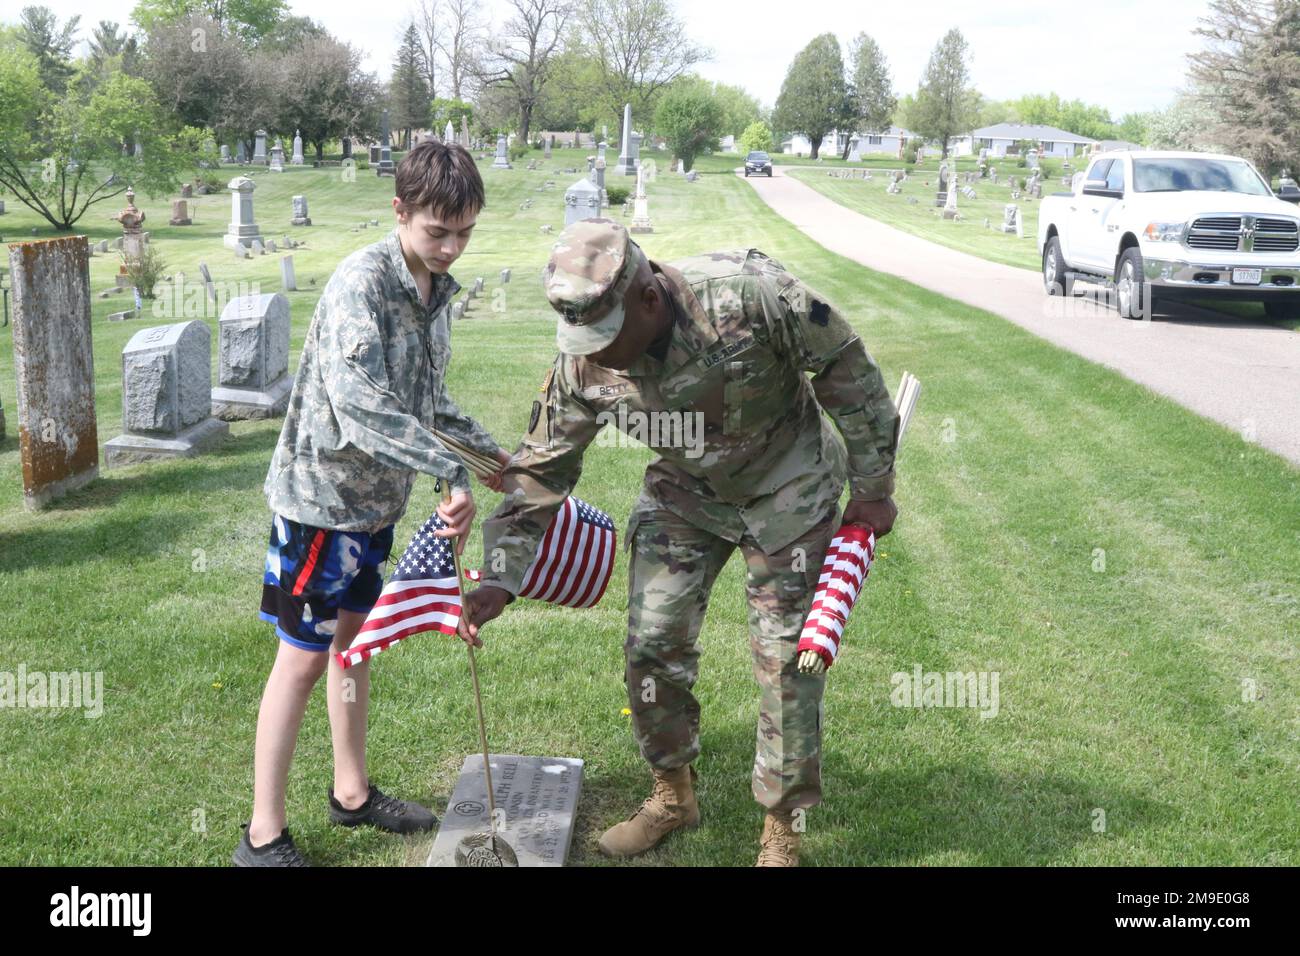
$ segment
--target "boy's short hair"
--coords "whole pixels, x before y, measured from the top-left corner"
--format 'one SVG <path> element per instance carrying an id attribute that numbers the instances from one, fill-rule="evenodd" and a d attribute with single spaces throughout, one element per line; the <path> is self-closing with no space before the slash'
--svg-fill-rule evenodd
<path id="1" fill-rule="evenodd" d="M 403 158 L 396 171 L 396 195 L 403 205 L 413 210 L 429 206 L 436 217 L 447 220 L 478 212 L 485 206 L 484 186 L 473 157 L 464 147 L 430 139 L 417 144 Z"/>

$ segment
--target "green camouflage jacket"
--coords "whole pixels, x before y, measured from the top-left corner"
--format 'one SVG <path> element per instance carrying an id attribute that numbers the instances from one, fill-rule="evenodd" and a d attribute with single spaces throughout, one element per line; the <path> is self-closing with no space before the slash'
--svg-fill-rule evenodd
<path id="1" fill-rule="evenodd" d="M 339 265 L 323 291 L 307 333 L 282 431 L 263 487 L 272 511 L 300 523 L 329 529 L 374 532 L 394 523 L 404 514 L 417 471 L 449 481 L 455 490 L 469 490 L 468 473 L 460 459 L 430 433 L 434 427 L 493 457 L 499 448 L 488 432 L 461 411 L 447 393 L 444 379 L 451 357 L 448 302 L 460 288 L 450 274 L 434 275 L 430 305 L 423 306 L 394 229 L 386 238 L 353 253 Z"/>
<path id="2" fill-rule="evenodd" d="M 877 367 L 852 327 L 833 307 L 770 257 L 752 249 L 697 256 L 652 267 L 669 281 L 676 320 L 664 362 L 646 354 L 625 372 L 603 368 L 584 358 L 559 354 L 543 385 L 544 399 L 534 402 L 528 430 L 505 473 L 506 498 L 484 525 L 484 582 L 515 593 L 552 516 L 579 479 L 584 451 L 604 424 L 612 424 L 660 453 L 649 468 L 624 541 L 630 542 L 640 514 L 660 507 L 734 542 L 748 532 L 768 554 L 776 552 L 822 520 L 839 499 L 847 475 L 852 498 L 873 501 L 891 495 L 898 416 Z M 837 435 L 822 410 L 836 422 Z"/>

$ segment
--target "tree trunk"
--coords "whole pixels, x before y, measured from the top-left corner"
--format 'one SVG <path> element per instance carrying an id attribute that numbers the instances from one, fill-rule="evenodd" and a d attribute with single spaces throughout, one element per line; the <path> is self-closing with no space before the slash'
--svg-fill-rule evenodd
<path id="1" fill-rule="evenodd" d="M 824 136 L 816 136 L 810 135 L 810 141 L 811 147 L 810 158 L 814 160 L 818 159 L 821 142 Z"/>
<path id="2" fill-rule="evenodd" d="M 323 140 L 319 140 L 314 143 L 316 154 L 316 158 L 318 162 L 323 161 Z"/>
<path id="3" fill-rule="evenodd" d="M 531 115 L 533 111 L 532 105 L 521 108 L 520 141 L 527 144 L 531 123 Z"/>

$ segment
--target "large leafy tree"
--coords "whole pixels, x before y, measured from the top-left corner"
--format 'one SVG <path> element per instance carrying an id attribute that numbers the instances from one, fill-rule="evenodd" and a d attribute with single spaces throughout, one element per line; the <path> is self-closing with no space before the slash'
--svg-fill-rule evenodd
<path id="1" fill-rule="evenodd" d="M 817 158 L 823 138 L 831 131 L 842 127 L 852 118 L 844 73 L 844 65 L 838 41 L 832 33 L 824 33 L 814 38 L 794 59 L 783 82 L 775 107 L 774 126 L 784 133 L 802 134 L 810 140 L 812 158 Z"/>
<path id="2" fill-rule="evenodd" d="M 73 83 L 62 97 L 42 85 L 39 62 L 29 51 L 17 45 L 0 43 L 0 185 L 56 228 L 69 231 L 92 205 L 117 197 L 131 185 L 150 196 L 163 195 L 196 164 L 204 132 L 179 125 L 174 114 L 163 108 L 145 80 L 117 73 L 83 96 L 74 91 L 90 89 L 89 85 Z M 135 144 L 141 146 L 142 156 L 133 155 Z"/>
<path id="3" fill-rule="evenodd" d="M 968 43 L 957 28 L 949 30 L 932 51 L 919 87 L 905 118 L 905 124 L 924 139 L 940 142 L 943 158 L 947 157 L 951 138 L 972 130 L 979 111 L 979 95 L 970 84 L 970 55 Z"/>
<path id="4" fill-rule="evenodd" d="M 1300 128 L 1295 119 L 1300 100 L 1300 4 L 1293 0 L 1213 0 L 1196 33 L 1205 40 L 1203 50 L 1190 56 L 1190 76 L 1198 97 L 1210 114 L 1211 128 L 1207 133 L 1233 151 L 1249 156 L 1267 176 L 1300 162 Z"/>
<path id="5" fill-rule="evenodd" d="M 623 104 L 631 103 L 634 116 L 650 113 L 661 91 L 711 54 L 709 50 L 693 42 L 686 36 L 685 25 L 676 14 L 669 0 L 586 0 L 580 13 L 585 45 L 596 66 L 597 92 L 606 115 L 616 115 L 621 123 Z"/>
<path id="6" fill-rule="evenodd" d="M 849 87 L 849 98 L 853 122 L 859 131 L 882 132 L 890 126 L 897 105 L 887 60 L 882 50 L 873 38 L 863 32 L 857 35 L 850 46 L 851 80 Z M 847 159 L 852 142 L 846 140 L 843 157 Z"/>
<path id="7" fill-rule="evenodd" d="M 255 42 L 273 33 L 287 14 L 288 6 L 286 0 L 139 0 L 132 13 L 132 20 L 147 32 L 155 26 L 175 23 L 196 14 L 204 16 L 220 26 L 223 31 L 239 35 L 243 39 Z"/>
<path id="8" fill-rule="evenodd" d="M 707 81 L 692 77 L 674 84 L 660 99 L 654 117 L 654 129 L 664 137 L 673 155 L 682 160 L 685 171 L 690 171 L 698 155 L 710 153 L 717 145 L 724 118 L 722 106 L 713 94 Z"/>
<path id="9" fill-rule="evenodd" d="M 285 130 L 300 129 L 305 143 L 313 144 L 317 160 L 323 159 L 325 144 L 346 135 L 374 136 L 379 131 L 382 96 L 381 86 L 375 75 L 362 69 L 362 52 L 326 33 L 302 36 L 295 45 L 286 50 L 280 60 L 284 73 L 283 91 L 279 101 L 280 117 L 274 125 Z"/>

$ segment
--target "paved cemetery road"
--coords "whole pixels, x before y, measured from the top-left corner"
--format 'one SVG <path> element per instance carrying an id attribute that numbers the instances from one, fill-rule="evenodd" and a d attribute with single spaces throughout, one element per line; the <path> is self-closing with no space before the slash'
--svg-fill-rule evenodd
<path id="1" fill-rule="evenodd" d="M 1115 370 L 1194 411 L 1248 437 L 1252 430 L 1261 445 L 1300 465 L 1300 332 L 1247 322 L 1195 307 L 1173 305 L 1150 321 L 1129 321 L 1092 299 L 1047 297 L 1039 273 L 996 263 L 926 241 L 841 206 L 786 173 L 778 164 L 772 177 L 751 177 L 747 180 L 769 206 L 823 247 L 872 269 L 897 276 L 931 290 L 998 315 L 1063 348 Z"/>

